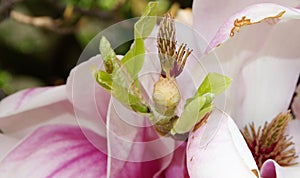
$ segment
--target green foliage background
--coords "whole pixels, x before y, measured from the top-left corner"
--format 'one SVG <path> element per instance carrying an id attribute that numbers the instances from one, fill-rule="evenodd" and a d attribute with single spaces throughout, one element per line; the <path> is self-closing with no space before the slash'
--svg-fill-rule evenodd
<path id="1" fill-rule="evenodd" d="M 54 0 L 2 0 L 0 3 L 0 97 L 10 94 L 24 88 L 48 85 L 57 85 L 65 83 L 70 71 L 76 64 L 82 51 L 87 44 L 97 33 L 111 25 L 122 20 L 135 17 L 140 16 L 149 0 L 64 0 L 60 1 Z M 53 19 L 60 19 L 64 21 L 59 26 L 52 29 L 45 28 L 20 22 L 11 17 L 11 13 L 15 11 L 33 17 L 45 17 Z M 159 0 L 160 3 L 159 10 L 160 15 L 164 13 L 175 3 L 179 4 L 181 8 L 191 7 L 193 0 Z M 123 54 L 129 49 L 129 45 L 116 51 L 119 54 Z M 68 8 L 73 10 L 71 14 L 66 12 Z"/>

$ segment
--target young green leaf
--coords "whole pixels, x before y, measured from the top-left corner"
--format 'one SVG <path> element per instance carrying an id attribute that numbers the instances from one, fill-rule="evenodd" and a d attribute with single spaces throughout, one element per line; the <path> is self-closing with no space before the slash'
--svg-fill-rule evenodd
<path id="1" fill-rule="evenodd" d="M 147 38 L 152 31 L 155 25 L 156 21 L 156 17 L 155 17 L 157 9 L 157 2 L 150 2 L 147 6 L 142 16 L 135 25 L 134 28 L 134 42 L 130 49 L 125 55 L 122 60 L 122 62 L 127 69 L 128 73 L 133 77 L 131 78 L 136 78 L 136 77 L 138 73 L 141 69 L 143 65 L 144 61 L 144 56 L 145 50 L 144 43 L 144 39 Z"/>
<path id="2" fill-rule="evenodd" d="M 199 114 L 200 114 L 201 109 L 206 103 L 206 97 L 204 96 L 196 96 L 192 98 L 191 98 L 188 103 L 185 104 L 183 113 L 182 114 L 179 119 L 175 122 L 173 128 L 173 132 L 180 134 L 186 133 L 187 132 L 192 128 L 193 128 L 196 123 L 201 119 Z"/>
<path id="3" fill-rule="evenodd" d="M 151 33 L 154 27 L 156 22 L 157 6 L 158 3 L 156 2 L 149 2 L 149 3 L 145 9 L 143 14 L 141 17 L 141 18 L 135 25 L 134 31 L 135 39 L 142 38 L 144 39 L 148 37 Z"/>
<path id="4" fill-rule="evenodd" d="M 149 113 L 150 111 L 149 107 L 146 104 L 142 103 L 142 100 L 136 96 L 134 95 L 129 94 L 129 102 L 130 106 L 133 110 L 133 111 L 141 113 Z"/>
<path id="5" fill-rule="evenodd" d="M 148 106 L 145 103 L 143 99 L 140 91 L 135 82 L 130 75 L 127 70 L 127 69 L 116 56 L 116 55 L 111 46 L 108 40 L 103 36 L 100 41 L 100 50 L 102 57 L 105 66 L 106 72 L 102 71 L 98 71 L 95 76 L 98 83 L 107 90 L 119 101 L 128 108 L 141 113 L 145 113 L 149 112 Z"/>
<path id="6" fill-rule="evenodd" d="M 149 109 L 147 105 L 143 99 L 139 91 L 135 88 L 130 88 L 130 86 L 128 86 L 126 82 L 123 81 L 124 78 L 122 77 L 116 77 L 121 75 L 117 75 L 113 78 L 113 82 L 112 87 L 113 88 L 112 93 L 113 96 L 126 107 L 133 110 L 133 111 L 141 113 L 149 113 Z M 132 86 L 134 87 L 134 83 Z"/>
<path id="7" fill-rule="evenodd" d="M 96 77 L 95 75 L 96 80 L 98 83 L 99 84 L 104 88 L 109 91 L 113 90 L 112 89 L 112 78 L 111 74 L 109 74 L 103 71 L 97 71 L 96 75 L 95 73 Z"/>
<path id="8" fill-rule="evenodd" d="M 225 76 L 215 73 L 209 73 L 204 80 L 200 86 L 197 91 L 198 95 L 201 96 L 207 93 L 211 93 L 215 95 L 218 95 L 225 91 L 229 86 L 231 82 L 231 80 L 229 77 Z"/>
<path id="9" fill-rule="evenodd" d="M 105 69 L 108 74 L 111 74 L 116 66 L 116 61 L 114 60 L 118 60 L 114 51 L 111 47 L 110 42 L 104 37 L 102 37 L 100 41 L 100 45 L 99 48 L 102 58 L 104 62 Z"/>
<path id="10" fill-rule="evenodd" d="M 227 89 L 231 82 L 231 79 L 225 76 L 215 73 L 209 73 L 204 80 L 198 89 L 194 97 L 187 99 L 186 103 L 184 107 L 184 111 L 180 117 L 174 124 L 172 132 L 174 134 L 176 133 L 181 134 L 185 133 L 191 130 L 197 122 L 198 122 L 208 113 L 213 109 L 213 104 L 212 102 L 216 95 L 218 95 Z"/>

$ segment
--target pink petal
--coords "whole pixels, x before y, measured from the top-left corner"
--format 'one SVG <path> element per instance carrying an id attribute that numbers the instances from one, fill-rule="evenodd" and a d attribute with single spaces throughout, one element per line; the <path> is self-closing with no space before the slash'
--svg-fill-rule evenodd
<path id="1" fill-rule="evenodd" d="M 263 165 L 261 169 L 261 177 L 264 178 L 298 178 L 300 174 L 300 166 L 284 167 L 279 166 L 275 161 L 271 160 L 267 160 Z"/>
<path id="2" fill-rule="evenodd" d="M 0 160 L 2 160 L 11 149 L 13 147 L 17 144 L 18 140 L 14 138 L 1 134 L 0 135 L 0 144 L 1 142 L 0 151 Z"/>
<path id="3" fill-rule="evenodd" d="M 52 126 L 43 127 L 37 130 L 31 135 L 28 137 L 14 149 L 7 156 L 0 164 L 1 177 L 19 177 L 17 178 L 33 177 L 105 177 L 106 173 L 106 155 L 95 148 L 85 136 L 79 127 L 54 125 Z M 90 134 L 104 146 L 106 143 L 105 139 L 86 129 L 85 132 Z"/>
<path id="4" fill-rule="evenodd" d="M 170 178 L 175 178 L 173 177 L 180 178 L 184 178 L 188 177 L 188 174 L 186 164 L 186 144 L 181 144 L 175 151 L 173 155 L 173 159 L 172 159 L 171 163 L 165 171 L 165 177 Z"/>
<path id="5" fill-rule="evenodd" d="M 243 178 L 250 177 L 256 178 L 255 172 L 258 174 L 258 169 L 250 151 L 247 146 L 239 130 L 231 118 L 223 112 L 219 110 L 214 110 L 209 117 L 208 121 L 199 128 L 191 132 L 189 138 L 187 150 L 187 161 L 188 171 L 191 178 L 206 177 L 234 177 L 238 178 L 243 177 Z"/>
<path id="6" fill-rule="evenodd" d="M 300 37 L 300 26 L 294 18 L 300 17 L 300 11 L 292 10 L 273 4 L 262 4 L 248 7 L 247 12 L 256 12 L 262 17 L 262 12 L 266 12 L 266 18 L 269 12 L 286 10 L 285 16 L 286 20 L 282 20 L 275 24 L 272 24 L 264 22 L 244 27 L 235 36 L 200 59 L 202 65 L 193 66 L 188 70 L 200 71 L 203 67 L 210 71 L 220 71 L 220 65 L 223 73 L 233 79 L 231 86 L 226 92 L 226 104 L 217 101 L 216 104 L 219 108 L 222 108 L 234 118 L 240 128 L 253 121 L 257 125 L 262 125 L 266 121 L 273 119 L 279 112 L 285 112 L 288 108 L 298 80 L 300 68 L 300 62 L 299 58 L 300 54 L 298 40 Z M 219 66 L 210 61 L 219 61 Z"/>
<path id="7" fill-rule="evenodd" d="M 95 70 L 104 69 L 103 63 L 100 54 L 86 61 L 73 68 L 67 81 L 66 88 L 67 86 L 67 96 L 73 105 L 76 118 L 80 125 L 82 120 L 87 120 L 93 122 L 93 130 L 99 134 L 103 136 L 105 135 L 105 123 L 107 112 L 108 105 L 110 97 L 109 93 L 102 88 L 96 81 L 93 73 Z"/>
<path id="8" fill-rule="evenodd" d="M 66 99 L 66 95 L 65 86 L 60 86 L 56 87 L 52 87 L 36 88 L 27 89 L 20 91 L 1 100 L 0 105 L 0 117 L 5 117 L 23 112 L 41 107 L 45 106 L 62 101 Z"/>
<path id="9" fill-rule="evenodd" d="M 196 29 L 204 38 L 208 42 L 210 42 L 216 34 L 221 25 L 235 13 L 244 8 L 252 4 L 259 3 L 268 2 L 279 3 L 286 6 L 294 7 L 300 4 L 298 0 L 281 1 L 271 0 L 264 0 L 266 1 L 258 0 L 249 0 L 245 1 L 235 0 L 226 0 L 222 1 L 214 0 L 194 0 L 193 5 L 193 24 Z"/>
<path id="10" fill-rule="evenodd" d="M 9 96 L 0 102 L 0 129 L 7 135 L 12 136 L 16 138 L 22 138 L 30 132 L 41 125 L 46 124 L 50 122 L 53 123 L 57 122 L 62 123 L 69 123 L 76 124 L 73 113 L 72 107 L 66 97 L 65 86 L 56 87 L 36 88 L 24 90 Z"/>
<path id="11" fill-rule="evenodd" d="M 1 178 L 12 177 L 24 178 L 27 177 L 92 177 L 106 177 L 107 168 L 106 143 L 106 139 L 97 135 L 90 130 L 72 126 L 53 125 L 40 128 L 27 138 L 7 155 L 0 165 Z M 170 154 L 157 160 L 143 161 L 143 157 L 148 154 L 155 154 L 154 150 L 149 150 L 143 149 L 139 150 L 134 147 L 130 156 L 139 157 L 142 162 L 132 162 L 124 160 L 119 160 L 114 158 L 110 170 L 110 177 L 115 178 L 138 177 L 152 178 L 153 177 L 163 177 L 171 172 L 165 174 L 165 169 L 178 170 L 178 175 L 180 170 L 184 170 L 184 167 L 180 167 L 183 160 L 185 148 L 183 144 L 176 152 L 176 158 Z M 122 151 L 123 147 L 118 147 L 118 151 Z M 146 129 L 144 135 L 148 134 Z M 172 158 L 174 162 L 170 165 Z"/>
<path id="12" fill-rule="evenodd" d="M 147 118 L 139 115 L 129 110 L 123 106 L 116 100 L 112 98 L 108 112 L 109 114 L 107 120 L 107 127 L 108 153 L 110 161 L 108 168 L 110 169 L 110 177 L 117 177 L 121 175 L 129 174 L 124 171 L 124 167 L 128 167 L 129 163 L 124 161 L 136 163 L 143 163 L 140 165 L 142 170 L 148 166 L 152 167 L 156 163 L 157 165 L 151 169 L 144 170 L 144 174 L 158 177 L 163 174 L 164 169 L 166 169 L 172 161 L 173 153 L 177 147 L 183 147 L 180 145 L 185 143 L 178 142 L 175 146 L 175 141 L 169 137 L 162 137 L 158 135 Z M 176 154 L 183 154 L 181 156 L 184 156 L 184 152 L 180 151 L 181 152 Z M 182 160 L 182 157 L 176 159 Z"/>

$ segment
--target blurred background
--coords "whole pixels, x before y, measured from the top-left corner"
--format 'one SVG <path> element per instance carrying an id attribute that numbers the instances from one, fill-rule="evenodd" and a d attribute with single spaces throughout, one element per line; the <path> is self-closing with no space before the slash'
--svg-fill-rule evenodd
<path id="1" fill-rule="evenodd" d="M 50 85 L 59 85 L 65 83 L 70 71 L 76 64 L 82 51 L 90 40 L 100 31 L 117 22 L 127 19 L 140 16 L 149 0 L 51 0 L 0 0 L 0 99 L 19 90 L 30 87 Z M 174 14 L 180 9 L 191 10 L 192 0 L 159 0 L 159 16 L 171 9 Z M 128 50 L 130 43 L 127 44 L 129 45 L 116 50 L 117 54 L 123 54 Z"/>

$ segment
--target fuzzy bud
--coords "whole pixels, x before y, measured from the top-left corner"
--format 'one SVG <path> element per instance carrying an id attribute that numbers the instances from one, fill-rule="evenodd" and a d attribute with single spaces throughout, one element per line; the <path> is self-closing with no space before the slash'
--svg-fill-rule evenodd
<path id="1" fill-rule="evenodd" d="M 163 115 L 168 116 L 173 116 L 175 112 L 177 106 L 180 100 L 180 92 L 177 86 L 177 84 L 174 78 L 165 78 L 161 76 L 155 85 L 154 84 L 153 98 L 156 111 Z"/>

